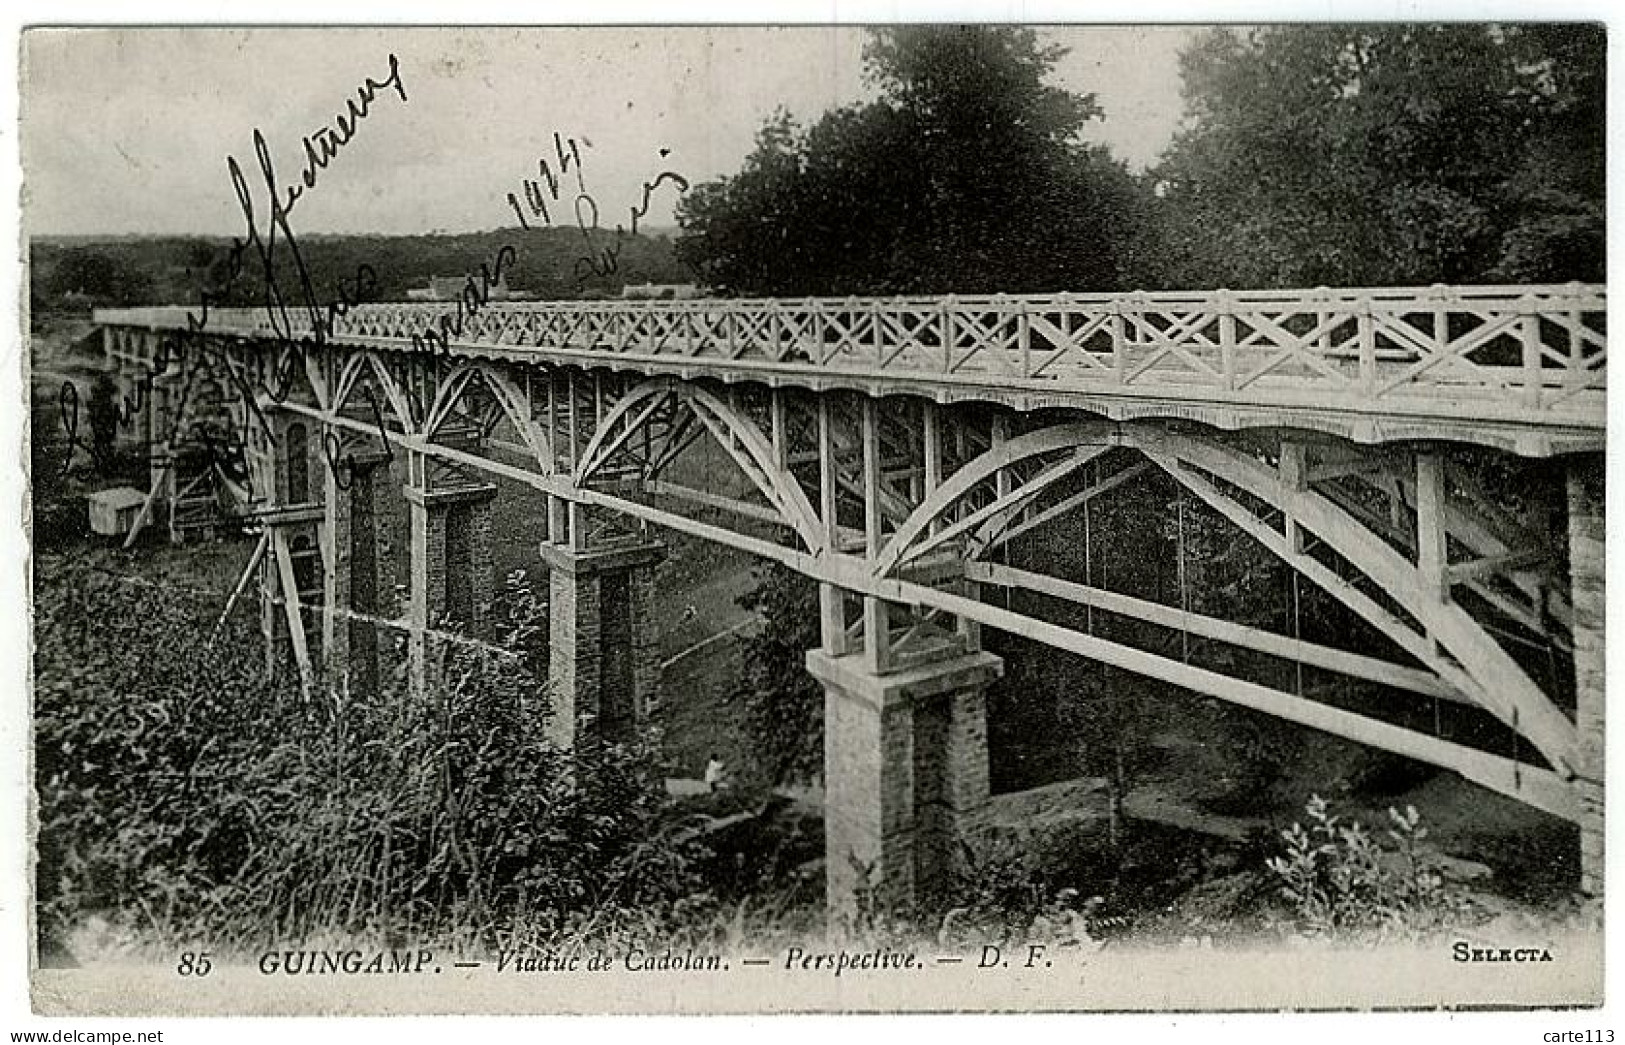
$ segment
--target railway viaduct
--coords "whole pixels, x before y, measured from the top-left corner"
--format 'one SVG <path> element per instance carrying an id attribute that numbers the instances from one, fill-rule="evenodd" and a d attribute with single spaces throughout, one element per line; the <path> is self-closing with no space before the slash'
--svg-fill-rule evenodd
<path id="1" fill-rule="evenodd" d="M 142 521 L 179 533 L 210 504 L 252 514 L 263 536 L 239 594 L 256 572 L 270 656 L 296 665 L 306 683 L 377 673 L 384 631 L 404 636 L 413 687 L 425 686 L 444 629 L 478 634 L 490 595 L 493 476 L 539 492 L 535 537 L 550 572 L 550 735 L 562 746 L 609 721 L 636 721 L 656 683 L 652 523 L 780 562 L 819 583 L 821 642 L 805 663 L 825 689 L 827 885 L 831 910 L 847 911 L 864 881 L 901 900 L 943 875 L 961 824 L 989 796 L 985 690 L 1004 665 L 980 644 L 986 626 L 1433 765 L 1580 825 L 1582 890 L 1601 893 L 1603 865 L 1605 289 L 1575 285 L 924 298 L 367 304 L 328 312 L 164 308 L 98 311 L 106 348 L 126 381 L 150 387 L 141 414 L 154 465 Z M 1367 623 L 1390 654 L 1379 656 L 1113 591 L 1098 577 L 1007 554 L 1042 526 L 1087 527 L 1091 503 L 1157 469 Z M 1357 679 L 1373 697 L 1355 708 L 1093 634 L 1055 606 L 1128 618 Z M 1512 738 L 1511 749 L 1446 738 L 1394 710 L 1443 702 L 1471 707 Z M 216 421 L 246 446 L 246 477 L 195 451 L 204 418 Z M 697 483 L 674 465 L 703 440 L 731 467 Z M 1497 466 L 1544 469 L 1553 479 L 1533 492 L 1496 488 Z M 1566 670 L 1533 672 L 1523 647 L 1543 646 Z"/>

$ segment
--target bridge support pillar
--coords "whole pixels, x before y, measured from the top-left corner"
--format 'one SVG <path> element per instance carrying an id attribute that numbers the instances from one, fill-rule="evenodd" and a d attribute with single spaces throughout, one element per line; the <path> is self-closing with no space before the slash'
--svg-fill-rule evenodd
<path id="1" fill-rule="evenodd" d="M 143 382 L 141 368 L 126 361 L 113 359 L 111 375 L 115 388 L 115 402 L 120 410 L 114 443 L 115 449 L 140 455 L 141 460 L 150 462 L 150 449 L 156 425 L 153 420 L 153 401 L 157 380 L 154 375 Z M 132 413 L 124 413 L 133 407 Z"/>
<path id="2" fill-rule="evenodd" d="M 353 538 L 352 528 L 356 496 L 355 479 L 358 469 L 351 462 L 343 461 L 323 469 L 323 521 L 319 538 L 323 544 L 322 557 L 328 567 L 323 574 L 322 629 L 322 666 L 324 678 L 332 685 L 338 685 L 350 664 L 350 632 L 343 614 L 351 605 Z"/>
<path id="3" fill-rule="evenodd" d="M 389 455 L 381 451 L 346 454 L 341 466 L 348 488 L 340 491 L 330 478 L 327 507 L 335 550 L 336 574 L 328 603 L 333 628 L 332 643 L 339 656 L 331 661 L 335 683 L 339 673 L 347 674 L 350 687 L 359 692 L 376 693 L 384 676 L 385 656 L 393 645 L 394 634 L 380 626 L 381 621 L 397 620 L 401 612 L 397 591 L 398 506 L 401 502 L 394 485 Z"/>
<path id="4" fill-rule="evenodd" d="M 865 897 L 879 909 L 905 906 L 945 884 L 967 816 L 985 803 L 989 794 L 985 687 L 1003 673 L 1003 660 L 989 653 L 972 651 L 878 675 L 867 667 L 861 652 L 835 656 L 815 649 L 807 654 L 807 669 L 825 688 L 825 810 L 827 903 L 832 924 L 851 923 Z"/>
<path id="5" fill-rule="evenodd" d="M 414 697 L 425 693 L 444 644 L 432 632 L 457 630 L 475 636 L 482 635 L 492 595 L 492 570 L 490 536 L 490 503 L 497 490 L 489 485 L 429 491 L 408 484 L 404 489 L 409 508 L 412 580 L 408 612 L 408 685 Z"/>
<path id="6" fill-rule="evenodd" d="M 176 487 L 173 451 L 169 436 L 174 425 L 173 412 L 173 388 L 167 380 L 155 380 L 143 411 L 144 447 L 146 454 L 149 495 L 154 491 L 152 513 L 147 525 L 156 525 L 159 519 L 171 514 Z"/>
<path id="7" fill-rule="evenodd" d="M 562 751 L 573 748 L 581 732 L 590 729 L 605 737 L 623 735 L 643 719 L 659 678 L 658 634 L 653 615 L 654 567 L 664 556 L 664 547 L 654 541 L 578 551 L 558 544 L 543 544 L 540 552 L 550 571 L 549 630 L 549 740 Z"/>
<path id="8" fill-rule="evenodd" d="M 1602 897 L 1604 876 L 1604 750 L 1606 685 L 1604 647 L 1605 618 L 1604 559 L 1605 518 L 1603 456 L 1595 454 L 1570 459 L 1567 477 L 1573 651 L 1576 687 L 1576 721 L 1579 737 L 1579 763 L 1574 783 L 1581 808 L 1580 889 L 1586 895 Z"/>

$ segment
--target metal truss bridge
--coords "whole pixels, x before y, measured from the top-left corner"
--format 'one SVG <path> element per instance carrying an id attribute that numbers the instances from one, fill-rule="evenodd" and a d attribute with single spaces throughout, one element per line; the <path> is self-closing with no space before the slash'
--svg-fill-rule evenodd
<path id="1" fill-rule="evenodd" d="M 164 308 L 98 311 L 107 350 L 142 403 L 154 467 L 142 524 L 165 516 L 175 536 L 199 498 L 264 524 L 256 564 L 269 643 L 314 683 L 380 656 L 358 620 L 382 621 L 408 634 L 413 680 L 424 685 L 441 625 L 478 633 L 489 569 L 492 481 L 539 494 L 535 533 L 551 571 L 550 652 L 554 733 L 564 745 L 594 722 L 640 717 L 656 684 L 648 580 L 660 552 L 645 527 L 664 526 L 777 561 L 820 583 L 822 643 L 807 665 L 825 687 L 830 902 L 849 905 L 861 864 L 902 899 L 939 878 L 954 840 L 988 793 L 984 689 L 1004 668 L 979 642 L 985 626 L 1441 767 L 1581 826 L 1581 888 L 1601 890 L 1603 494 L 1607 342 L 1604 287 L 1576 285 L 865 299 L 376 303 L 325 312 Z M 1099 564 L 1067 565 L 1044 550 L 1085 536 L 1092 504 L 1159 474 L 1229 524 L 1354 615 L 1368 634 L 1357 649 L 1110 588 Z M 1080 623 L 1098 613 L 1342 676 L 1354 699 L 1324 701 L 1272 680 L 1113 640 Z M 1496 722 L 1511 744 L 1471 744 L 1416 724 L 1442 701 Z M 181 450 L 213 426 L 245 447 L 247 478 Z M 1536 670 L 1527 648 L 1562 654 L 1563 670 Z M 403 512 L 404 570 L 385 549 Z"/>

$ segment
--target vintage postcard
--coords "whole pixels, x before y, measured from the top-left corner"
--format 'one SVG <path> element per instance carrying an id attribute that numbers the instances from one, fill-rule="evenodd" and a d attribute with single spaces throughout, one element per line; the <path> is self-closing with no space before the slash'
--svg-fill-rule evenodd
<path id="1" fill-rule="evenodd" d="M 1545 1031 L 1591 1035 L 1605 991 L 1605 24 L 1515 22 L 456 27 L 31 26 L 19 43 L 30 632 L 31 1005 L 40 1016 L 893 1012 L 1148 1012 L 1551 1009 Z"/>

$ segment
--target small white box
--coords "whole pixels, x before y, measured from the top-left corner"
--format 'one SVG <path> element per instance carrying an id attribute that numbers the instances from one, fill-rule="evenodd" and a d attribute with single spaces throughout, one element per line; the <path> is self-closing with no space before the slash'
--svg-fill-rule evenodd
<path id="1" fill-rule="evenodd" d="M 130 487 L 118 487 L 93 493 L 88 496 L 90 525 L 93 533 L 110 536 L 121 536 L 128 533 L 147 496 L 144 492 Z"/>

